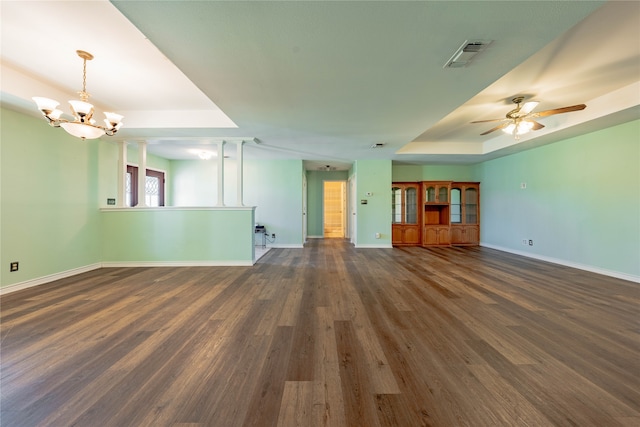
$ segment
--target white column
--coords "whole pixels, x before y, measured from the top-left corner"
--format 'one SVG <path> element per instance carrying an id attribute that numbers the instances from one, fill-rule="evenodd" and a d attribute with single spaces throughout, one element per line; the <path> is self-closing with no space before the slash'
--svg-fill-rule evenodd
<path id="1" fill-rule="evenodd" d="M 224 203 L 224 149 L 225 141 L 217 142 L 217 156 L 218 164 L 217 162 L 218 176 L 217 182 L 218 188 L 218 197 L 217 206 L 220 207 L 225 206 Z"/>
<path id="2" fill-rule="evenodd" d="M 118 156 L 117 179 L 117 198 L 116 207 L 126 207 L 126 184 L 127 162 L 127 145 L 126 141 L 122 140 L 117 142 L 118 146 Z"/>
<path id="3" fill-rule="evenodd" d="M 237 206 L 244 206 L 243 201 L 243 147 L 244 141 L 236 142 L 237 146 Z"/>
<path id="4" fill-rule="evenodd" d="M 138 202 L 137 207 L 146 207 L 146 185 L 147 153 L 147 143 L 144 141 L 139 141 L 138 144 Z"/>

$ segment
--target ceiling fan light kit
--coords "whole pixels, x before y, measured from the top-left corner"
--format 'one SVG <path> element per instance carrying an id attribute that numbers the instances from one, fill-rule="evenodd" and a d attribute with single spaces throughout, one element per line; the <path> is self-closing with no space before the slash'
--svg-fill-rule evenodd
<path id="1" fill-rule="evenodd" d="M 514 135 L 517 139 L 519 135 L 526 134 L 532 130 L 534 123 L 529 121 L 523 120 L 525 121 L 518 121 L 515 123 L 510 123 L 506 128 L 502 129 L 503 132 Z"/>
<path id="2" fill-rule="evenodd" d="M 524 96 L 519 96 L 512 99 L 512 101 L 517 107 L 506 114 L 505 118 L 501 119 L 493 119 L 474 121 L 470 123 L 504 122 L 480 134 L 486 135 L 497 130 L 501 130 L 506 133 L 513 135 L 516 140 L 519 140 L 520 136 L 532 131 L 538 130 L 546 127 L 533 119 L 536 118 L 586 109 L 586 104 L 581 104 L 537 112 L 532 112 L 539 103 L 536 101 L 530 101 L 523 104 Z"/>
<path id="3" fill-rule="evenodd" d="M 47 98 L 41 97 L 35 97 L 31 98 L 36 102 L 38 108 L 52 127 L 61 127 L 68 133 L 82 139 L 95 139 L 105 135 L 112 136 L 121 128 L 123 116 L 112 112 L 104 112 L 106 118 L 104 120 L 105 126 L 97 125 L 93 118 L 94 112 L 94 106 L 88 102 L 90 95 L 86 90 L 86 62 L 93 59 L 93 55 L 87 52 L 78 49 L 76 53 L 83 61 L 83 84 L 82 91 L 78 92 L 80 96 L 81 100 L 70 100 L 69 102 L 71 111 L 74 117 L 73 122 L 60 117 L 63 112 L 57 108 L 59 104 L 57 101 Z"/>

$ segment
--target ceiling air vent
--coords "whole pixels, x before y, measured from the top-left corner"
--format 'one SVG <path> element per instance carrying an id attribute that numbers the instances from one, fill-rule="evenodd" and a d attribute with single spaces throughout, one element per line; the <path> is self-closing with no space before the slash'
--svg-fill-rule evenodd
<path id="1" fill-rule="evenodd" d="M 486 48 L 492 41 L 480 40 L 471 41 L 467 40 L 462 45 L 445 64 L 442 68 L 462 68 L 469 64 L 474 56 L 486 49 Z"/>

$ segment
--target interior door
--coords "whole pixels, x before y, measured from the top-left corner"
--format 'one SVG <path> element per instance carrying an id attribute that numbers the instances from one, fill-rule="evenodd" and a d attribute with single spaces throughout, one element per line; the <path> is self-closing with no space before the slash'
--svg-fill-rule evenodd
<path id="1" fill-rule="evenodd" d="M 346 181 L 324 181 L 323 186 L 323 234 L 325 238 L 344 238 L 346 229 L 345 221 L 346 197 Z"/>

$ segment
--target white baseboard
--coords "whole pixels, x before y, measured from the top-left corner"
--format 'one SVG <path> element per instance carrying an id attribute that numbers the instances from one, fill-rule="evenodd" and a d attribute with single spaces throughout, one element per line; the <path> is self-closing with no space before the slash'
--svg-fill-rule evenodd
<path id="1" fill-rule="evenodd" d="M 103 262 L 102 267 L 108 268 L 119 267 L 123 268 L 138 267 L 220 267 L 243 266 L 253 266 L 253 261 L 237 260 L 230 260 L 228 261 L 128 261 L 120 262 L 116 261 L 112 262 Z"/>
<path id="2" fill-rule="evenodd" d="M 121 262 L 111 262 L 97 263 L 33 279 L 13 284 L 0 288 L 0 295 L 2 295 L 36 286 L 69 277 L 86 272 L 101 268 L 120 267 L 130 268 L 131 267 L 182 267 L 205 266 L 227 267 L 234 266 L 250 266 L 254 265 L 254 261 L 248 261 L 241 260 L 237 261 L 191 261 L 169 262 L 153 262 L 143 261 Z"/>
<path id="3" fill-rule="evenodd" d="M 382 248 L 386 249 L 393 248 L 392 244 L 388 243 L 390 244 L 357 244 L 356 243 L 355 248 L 359 249 L 362 248 Z"/>
<path id="4" fill-rule="evenodd" d="M 266 246 L 269 248 L 303 248 L 303 245 L 301 244 L 270 244 Z"/>
<path id="5" fill-rule="evenodd" d="M 640 276 L 636 276 L 628 274 L 587 265 L 550 257 L 530 253 L 526 252 L 480 242 L 480 246 L 489 248 L 522 256 L 548 262 L 599 274 L 633 282 L 640 283 Z"/>
<path id="6" fill-rule="evenodd" d="M 100 268 L 102 267 L 102 263 L 97 263 L 85 266 L 84 266 L 53 274 L 13 284 L 0 288 L 0 295 L 8 294 L 9 293 L 20 290 L 25 289 L 65 278 Z"/>

